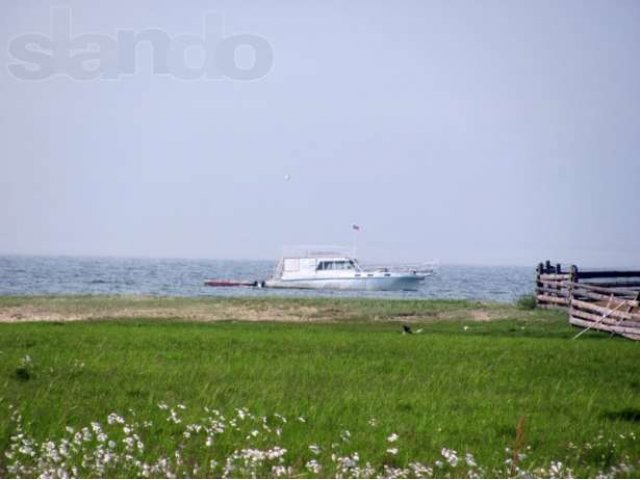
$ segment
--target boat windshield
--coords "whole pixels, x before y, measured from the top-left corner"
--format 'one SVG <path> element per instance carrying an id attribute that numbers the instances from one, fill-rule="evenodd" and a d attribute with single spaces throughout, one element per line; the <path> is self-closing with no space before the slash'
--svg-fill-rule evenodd
<path id="1" fill-rule="evenodd" d="M 326 261 L 322 260 L 324 261 L 319 261 L 316 269 L 317 271 L 332 270 L 357 270 L 356 264 L 351 260 L 330 260 Z"/>

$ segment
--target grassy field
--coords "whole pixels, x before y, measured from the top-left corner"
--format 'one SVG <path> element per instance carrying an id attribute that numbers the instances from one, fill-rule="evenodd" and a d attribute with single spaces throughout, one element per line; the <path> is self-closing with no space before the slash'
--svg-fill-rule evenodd
<path id="1" fill-rule="evenodd" d="M 263 299 L 184 299 L 77 297 L 0 297 L 0 303 L 0 395 L 0 477 L 70 474 L 84 476 L 302 476 L 385 477 L 448 476 L 595 476 L 636 477 L 640 475 L 640 343 L 589 331 L 578 339 L 561 312 L 519 310 L 512 306 L 456 301 L 414 301 Z M 415 334 L 402 335 L 401 323 L 410 323 Z M 64 323 L 65 314 L 78 321 Z"/>

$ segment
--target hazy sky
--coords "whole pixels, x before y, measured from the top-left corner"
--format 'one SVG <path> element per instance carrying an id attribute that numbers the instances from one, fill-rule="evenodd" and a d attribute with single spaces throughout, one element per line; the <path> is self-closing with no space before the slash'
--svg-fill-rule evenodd
<path id="1" fill-rule="evenodd" d="M 230 259 L 273 259 L 288 244 L 351 243 L 351 223 L 360 224 L 359 256 L 366 260 L 430 260 L 460 263 L 532 265 L 543 259 L 589 265 L 640 265 L 640 2 L 636 0 L 470 1 L 149 1 L 60 2 L 4 0 L 0 7 L 0 253 L 196 257 Z M 185 80 L 153 73 L 153 49 L 142 41 L 137 48 L 137 72 L 117 79 L 75 80 L 61 73 L 39 81 L 16 78 L 7 67 L 22 62 L 9 52 L 10 39 L 32 32 L 51 37 L 52 7 L 70 7 L 73 36 L 90 33 L 116 38 L 118 29 L 138 32 L 154 28 L 174 37 L 181 34 L 203 35 L 205 13 L 218 14 L 227 37 L 243 33 L 266 40 L 273 55 L 267 74 L 251 81 L 228 78 Z M 268 61 L 246 46 L 236 50 L 239 68 L 250 68 L 254 59 Z M 192 66 L 200 62 L 204 51 L 193 48 L 187 56 Z"/>

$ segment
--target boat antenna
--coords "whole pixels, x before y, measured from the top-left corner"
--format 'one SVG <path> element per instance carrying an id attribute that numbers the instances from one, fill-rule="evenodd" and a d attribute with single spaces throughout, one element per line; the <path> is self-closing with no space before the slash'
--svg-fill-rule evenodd
<path id="1" fill-rule="evenodd" d="M 357 257 L 357 240 L 358 234 L 361 228 L 358 224 L 353 223 L 352 225 L 353 239 L 353 258 L 356 259 Z"/>

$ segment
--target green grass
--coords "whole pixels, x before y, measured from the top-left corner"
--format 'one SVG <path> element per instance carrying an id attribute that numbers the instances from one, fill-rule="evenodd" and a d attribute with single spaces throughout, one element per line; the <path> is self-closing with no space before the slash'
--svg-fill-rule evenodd
<path id="1" fill-rule="evenodd" d="M 27 423 L 24 432 L 39 441 L 64 436 L 64 426 L 81 427 L 92 421 L 104 422 L 111 411 L 127 416 L 131 408 L 141 418 L 155 422 L 146 437 L 144 458 L 151 459 L 178 447 L 184 426 L 169 425 L 157 403 L 186 404 L 185 420 L 196 421 L 204 415 L 202 407 L 218 408 L 227 414 L 242 406 L 259 415 L 282 414 L 290 420 L 281 440 L 288 450 L 286 460 L 300 470 L 309 455 L 308 445 L 340 442 L 340 432 L 348 429 L 353 437 L 344 447 L 377 465 L 385 463 L 401 466 L 414 459 L 433 464 L 439 457 L 442 446 L 474 454 L 479 464 L 505 475 L 505 448 L 514 445 L 518 420 L 525 416 L 524 437 L 532 452 L 519 465 L 528 470 L 559 460 L 574 469 L 574 474 L 592 476 L 622 461 L 631 464 L 632 472 L 612 472 L 619 476 L 640 474 L 640 447 L 627 436 L 631 433 L 640 439 L 640 343 L 592 332 L 571 341 L 577 331 L 568 326 L 563 312 L 519 311 L 515 307 L 482 305 L 500 312 L 502 320 L 477 323 L 464 318 L 464 310 L 477 309 L 479 304 L 466 302 L 334 300 L 259 300 L 251 308 L 317 306 L 349 313 L 347 323 L 199 322 L 135 319 L 64 323 L 0 323 L 0 451 L 8 450 L 14 426 L 9 417 L 8 404 L 17 407 Z M 147 299 L 151 302 L 172 302 L 187 307 L 196 302 L 236 302 L 245 307 L 248 300 Z M 51 299 L 0 298 L 0 308 L 36 301 L 46 305 Z M 415 335 L 402 335 L 400 324 L 385 319 L 412 317 Z M 205 462 L 212 454 L 201 445 L 191 449 L 189 462 Z M 66 300 L 87 309 L 110 299 L 81 298 Z M 389 433 L 399 434 L 397 457 L 385 453 Z M 227 453 L 247 441 L 243 437 L 218 444 Z M 429 320 L 444 311 L 455 311 L 452 321 Z M 7 476 L 5 457 L 0 460 L 0 476 Z M 117 476 L 132 475 L 127 469 L 109 472 Z M 291 421 L 300 415 L 307 419 L 306 423 Z M 24 356 L 30 356 L 32 364 L 24 366 Z M 375 428 L 368 423 L 373 417 L 379 422 Z"/>

